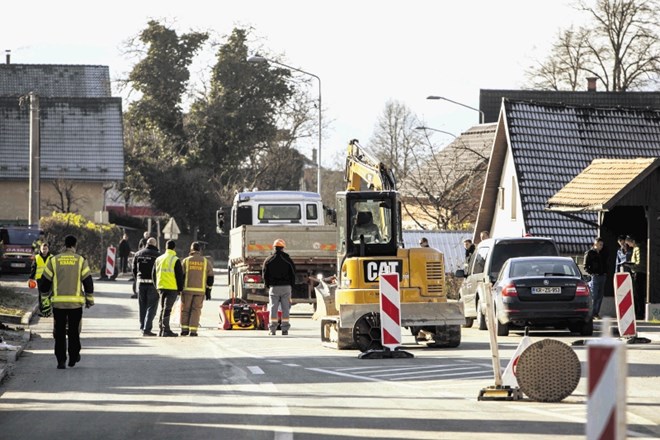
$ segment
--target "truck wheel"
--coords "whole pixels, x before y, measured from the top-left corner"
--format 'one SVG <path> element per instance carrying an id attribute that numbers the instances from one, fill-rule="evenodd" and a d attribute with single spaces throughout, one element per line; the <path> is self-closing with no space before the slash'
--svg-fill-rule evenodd
<path id="1" fill-rule="evenodd" d="M 432 329 L 434 334 L 432 343 L 427 344 L 428 347 L 437 348 L 454 348 L 459 346 L 461 341 L 461 325 L 450 325 L 448 326 L 436 326 Z"/>
<path id="2" fill-rule="evenodd" d="M 472 327 L 474 322 L 474 318 L 470 318 L 465 318 L 465 324 L 463 324 L 463 328 L 470 328 Z"/>
<path id="3" fill-rule="evenodd" d="M 369 313 L 360 317 L 356 322 L 353 328 L 353 340 L 361 352 L 365 352 L 369 350 L 382 350 L 383 348 L 381 338 L 380 317 L 378 313 Z"/>
<path id="4" fill-rule="evenodd" d="M 481 306 L 479 302 L 477 304 L 477 322 L 479 330 L 486 330 L 488 329 L 485 315 L 481 309 Z"/>

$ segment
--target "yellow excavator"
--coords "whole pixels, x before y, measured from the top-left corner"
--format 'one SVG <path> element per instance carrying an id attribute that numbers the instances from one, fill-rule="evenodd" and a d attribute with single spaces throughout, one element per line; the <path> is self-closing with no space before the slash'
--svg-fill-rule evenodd
<path id="1" fill-rule="evenodd" d="M 457 347 L 461 340 L 461 328 L 464 318 L 460 303 L 447 302 L 443 254 L 432 248 L 404 248 L 401 224 L 401 205 L 394 175 L 390 169 L 362 148 L 356 139 L 349 142 L 345 173 L 347 190 L 337 193 L 337 268 L 336 285 L 330 286 L 322 281 L 317 288 L 317 317 L 321 318 L 322 345 L 340 349 L 357 348 L 362 351 L 381 350 L 379 304 L 379 275 L 386 273 L 398 273 L 400 286 L 401 325 L 410 329 L 417 342 L 422 342 L 431 347 Z"/>

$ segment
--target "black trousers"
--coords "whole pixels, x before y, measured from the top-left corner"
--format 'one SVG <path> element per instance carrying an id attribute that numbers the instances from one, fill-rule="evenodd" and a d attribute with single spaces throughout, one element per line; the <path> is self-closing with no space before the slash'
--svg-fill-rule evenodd
<path id="1" fill-rule="evenodd" d="M 82 307 L 73 309 L 63 309 L 53 308 L 54 324 L 54 333 L 55 345 L 54 350 L 58 363 L 64 363 L 67 359 L 67 350 L 70 359 L 76 359 L 81 350 L 80 336 L 83 310 Z M 68 349 L 67 346 L 67 336 L 68 338 Z"/>
<path id="2" fill-rule="evenodd" d="M 639 320 L 643 320 L 645 317 L 646 289 L 646 273 L 637 272 L 639 273 L 633 273 L 634 286 L 633 291 L 633 295 L 636 319 Z"/>
<path id="3" fill-rule="evenodd" d="M 162 290 L 158 290 L 160 297 L 160 307 L 161 309 L 159 319 L 159 327 L 161 332 L 166 331 L 164 332 L 171 331 L 170 326 L 170 317 L 173 306 L 178 296 L 178 292 L 175 290 Z"/>

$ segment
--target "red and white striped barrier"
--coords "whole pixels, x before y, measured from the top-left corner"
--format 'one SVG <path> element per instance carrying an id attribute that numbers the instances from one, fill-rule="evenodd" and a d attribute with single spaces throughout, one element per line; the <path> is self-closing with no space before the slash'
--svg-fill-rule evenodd
<path id="1" fill-rule="evenodd" d="M 381 337 L 382 345 L 392 350 L 401 345 L 401 320 L 400 303 L 399 278 L 397 273 L 381 274 L 379 278 L 381 323 Z"/>
<path id="2" fill-rule="evenodd" d="M 105 273 L 108 278 L 112 277 L 114 274 L 115 266 L 116 248 L 112 246 L 111 246 L 107 248 L 106 265 Z"/>
<path id="3" fill-rule="evenodd" d="M 621 337 L 635 337 L 637 333 L 636 326 L 633 292 L 633 286 L 631 274 L 626 272 L 619 272 L 614 274 L 614 280 L 616 307 L 616 313 L 619 333 Z"/>
<path id="4" fill-rule="evenodd" d="M 626 405 L 626 382 L 627 372 L 625 344 L 621 341 L 609 337 L 609 318 L 602 321 L 603 331 L 607 336 L 593 341 L 588 344 L 588 393 L 586 434 L 587 440 L 622 440 L 626 438 L 626 421 L 625 417 Z"/>

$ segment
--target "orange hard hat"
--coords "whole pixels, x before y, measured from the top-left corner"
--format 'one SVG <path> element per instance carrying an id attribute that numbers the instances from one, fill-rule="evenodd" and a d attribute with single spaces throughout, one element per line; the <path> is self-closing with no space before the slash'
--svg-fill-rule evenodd
<path id="1" fill-rule="evenodd" d="M 286 247 L 286 244 L 284 240 L 282 239 L 276 239 L 273 244 L 273 247 L 279 247 L 283 248 Z"/>
<path id="2" fill-rule="evenodd" d="M 28 282 L 28 287 L 31 289 L 33 289 L 37 287 L 37 282 L 33 279 L 29 279 Z"/>

